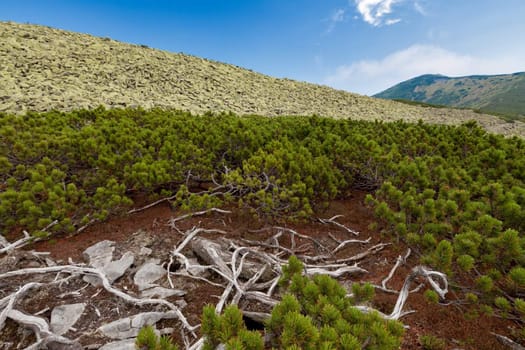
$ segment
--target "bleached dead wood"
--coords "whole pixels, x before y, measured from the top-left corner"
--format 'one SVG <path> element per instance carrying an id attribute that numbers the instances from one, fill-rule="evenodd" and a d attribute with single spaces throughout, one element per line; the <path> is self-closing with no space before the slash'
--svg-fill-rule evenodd
<path id="1" fill-rule="evenodd" d="M 214 266 L 225 275 L 231 277 L 232 272 L 230 267 L 228 267 L 227 262 L 231 262 L 233 255 L 225 246 L 209 240 L 200 237 L 194 239 L 191 244 L 193 252 L 200 258 L 208 264 Z M 259 266 L 251 260 L 246 262 L 245 262 L 240 272 L 240 276 L 245 279 L 248 279 L 259 271 Z M 273 274 L 269 268 L 261 277 L 262 282 L 273 278 Z M 253 250 L 250 255 L 256 258 L 262 256 Z"/>
<path id="2" fill-rule="evenodd" d="M 69 348 L 81 348 L 79 344 L 72 340 L 55 334 L 50 331 L 49 325 L 45 319 L 31 315 L 26 314 L 12 308 L 7 314 L 7 317 L 27 328 L 29 328 L 36 334 L 37 342 L 24 349 L 27 350 L 35 350 L 43 348 L 47 348 L 47 345 L 53 342 L 72 346 Z"/>
<path id="3" fill-rule="evenodd" d="M 221 209 L 217 208 L 214 207 L 206 210 L 194 212 L 182 215 L 175 218 L 173 218 L 169 219 L 168 224 L 170 227 L 175 228 L 175 223 L 182 220 L 192 217 L 205 215 L 209 213 L 214 212 L 224 214 L 231 214 L 231 211 Z"/>
<path id="4" fill-rule="evenodd" d="M 9 243 L 3 236 L 0 240 L 0 242 L 3 246 L 4 247 L 0 249 L 0 254 L 4 254 L 9 252 L 10 251 L 15 249 L 20 248 L 30 243 L 35 240 L 35 237 L 31 236 L 26 230 L 23 231 L 24 237 L 12 243 Z"/>
<path id="5" fill-rule="evenodd" d="M 173 196 L 162 198 L 156 201 L 144 206 L 139 208 L 135 208 L 128 211 L 128 214 L 131 214 L 143 211 L 162 203 L 168 201 L 170 201 L 176 198 L 176 195 L 173 195 Z"/>
<path id="6" fill-rule="evenodd" d="M 499 342 L 507 347 L 512 350 L 525 350 L 525 347 L 524 347 L 505 336 L 495 333 L 491 332 L 497 339 Z"/>
<path id="7" fill-rule="evenodd" d="M 336 219 L 343 216 L 344 215 L 336 215 L 328 219 L 323 219 L 319 218 L 319 220 L 321 223 L 328 224 L 332 224 L 346 231 L 347 232 L 357 236 L 359 235 L 359 232 L 351 229 L 340 223 L 334 220 Z"/>
<path id="8" fill-rule="evenodd" d="M 305 269 L 306 275 L 311 276 L 317 274 L 322 274 L 330 276 L 330 277 L 337 278 L 347 274 L 355 274 L 366 273 L 367 271 L 361 268 L 356 265 L 352 266 L 339 267 L 335 270 L 331 270 L 322 267 L 308 268 Z"/>
<path id="9" fill-rule="evenodd" d="M 427 281 L 443 300 L 448 292 L 448 281 L 445 274 L 437 271 L 430 270 L 423 266 L 417 266 L 412 269 L 410 274 L 406 277 L 402 289 L 400 290 L 398 298 L 391 314 L 387 315 L 379 312 L 380 315 L 386 319 L 396 320 L 414 311 L 403 312 L 403 308 L 410 292 L 410 287 L 413 281 L 419 276 L 424 277 Z M 356 306 L 363 312 L 378 311 L 366 306 Z M 437 278 L 440 281 L 436 281 Z"/>
<path id="10" fill-rule="evenodd" d="M 361 260 L 369 255 L 374 254 L 382 250 L 387 246 L 391 244 L 389 243 L 379 243 L 369 248 L 365 251 L 357 254 L 351 257 L 339 259 L 337 259 L 333 262 L 338 263 L 346 263 L 353 262 Z"/>
<path id="11" fill-rule="evenodd" d="M 293 250 L 295 247 L 295 238 L 298 237 L 312 242 L 313 243 L 315 248 L 318 249 L 326 251 L 329 254 L 331 254 L 331 250 L 325 246 L 318 240 L 309 236 L 299 233 L 293 229 L 277 226 L 273 228 L 289 233 L 291 235 L 292 247 Z"/>
<path id="12" fill-rule="evenodd" d="M 162 299 L 144 298 L 137 298 L 127 294 L 113 287 L 104 273 L 97 269 L 71 265 L 57 265 L 57 266 L 37 268 L 28 268 L 11 271 L 1 274 L 0 275 L 0 279 L 3 279 L 16 276 L 35 274 L 56 273 L 56 272 L 73 274 L 90 275 L 98 277 L 100 279 L 105 290 L 114 295 L 130 303 L 137 305 L 143 305 L 152 304 L 163 305 L 176 312 L 184 328 L 193 333 L 196 327 L 190 325 L 185 317 L 179 309 L 179 308 L 170 302 Z"/>
<path id="13" fill-rule="evenodd" d="M 354 243 L 363 244 L 367 244 L 371 241 L 371 237 L 370 237 L 366 240 L 357 240 L 355 239 L 351 240 L 347 240 L 343 241 L 333 250 L 332 254 L 336 254 L 337 252 L 345 247 L 349 244 L 356 244 Z"/>
<path id="14" fill-rule="evenodd" d="M 176 253 L 180 253 L 193 238 L 197 235 L 201 233 L 215 233 L 226 234 L 226 231 L 221 230 L 217 229 L 211 229 L 195 228 L 187 232 L 185 237 L 182 243 L 178 245 L 176 249 L 173 251 Z"/>
<path id="15" fill-rule="evenodd" d="M 41 283 L 35 282 L 31 282 L 26 284 L 17 291 L 5 297 L 0 300 L 0 309 L 3 309 L 0 313 L 0 331 L 3 327 L 8 314 L 13 308 L 17 300 L 27 293 L 30 289 L 39 287 L 45 284 Z"/>
<path id="16" fill-rule="evenodd" d="M 381 285 L 384 290 L 388 289 L 386 285 L 388 281 L 392 278 L 395 272 L 402 264 L 406 263 L 406 261 L 410 255 L 411 254 L 411 250 L 410 247 L 405 255 L 406 256 L 398 256 L 398 257 L 395 264 L 386 278 L 383 279 Z"/>
<path id="17" fill-rule="evenodd" d="M 245 318 L 249 319 L 255 322 L 262 324 L 267 320 L 269 319 L 271 315 L 268 313 L 261 312 L 257 312 L 247 311 L 243 310 L 242 312 Z"/>
<path id="18" fill-rule="evenodd" d="M 331 260 L 331 263 L 344 264 L 354 262 L 361 260 L 370 255 L 375 254 L 383 249 L 391 243 L 380 243 L 371 247 L 364 251 L 350 257 L 337 259 L 333 259 L 333 254 L 327 255 L 318 255 L 314 256 L 304 255 L 298 255 L 303 261 L 310 263 L 318 264 L 323 261 Z"/>

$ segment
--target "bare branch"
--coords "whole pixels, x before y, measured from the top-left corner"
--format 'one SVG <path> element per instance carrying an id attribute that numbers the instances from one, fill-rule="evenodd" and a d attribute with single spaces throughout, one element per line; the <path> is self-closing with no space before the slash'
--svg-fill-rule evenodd
<path id="1" fill-rule="evenodd" d="M 131 214 L 143 211 L 155 206 L 161 203 L 168 201 L 170 201 L 176 198 L 176 194 L 172 196 L 163 198 L 156 201 L 140 208 L 136 208 L 132 209 L 127 212 L 129 214 Z"/>
<path id="2" fill-rule="evenodd" d="M 346 274 L 364 273 L 368 272 L 367 271 L 355 265 L 351 266 L 341 267 L 335 270 L 329 270 L 321 267 L 311 268 L 306 268 L 306 273 L 309 277 L 310 276 L 317 274 L 321 274 L 328 275 L 335 278 L 340 277 Z"/>
<path id="3" fill-rule="evenodd" d="M 367 244 L 371 241 L 371 237 L 367 238 L 369 239 L 363 240 L 355 240 L 357 239 L 350 240 L 346 240 L 342 242 L 336 247 L 332 253 L 335 254 L 340 250 L 347 246 L 349 244 L 356 244 L 354 243 L 363 244 Z"/>
<path id="4" fill-rule="evenodd" d="M 1 242 L 4 247 L 0 249 L 0 254 L 3 254 L 15 249 L 22 247 L 36 240 L 36 238 L 32 236 L 26 231 L 24 229 L 23 234 L 24 232 L 24 237 L 12 243 L 8 243 L 6 239 L 2 236 Z"/>
<path id="5" fill-rule="evenodd" d="M 525 350 L 525 347 L 524 347 L 519 344 L 515 342 L 509 338 L 502 335 L 491 332 L 497 339 L 498 341 L 507 347 L 512 350 Z"/>
<path id="6" fill-rule="evenodd" d="M 214 207 L 206 210 L 185 214 L 175 218 L 171 218 L 169 221 L 169 226 L 174 226 L 174 223 L 188 218 L 196 216 L 200 216 L 213 212 L 224 214 L 231 214 L 232 212 L 230 211 L 217 208 Z"/>
<path id="7" fill-rule="evenodd" d="M 395 272 L 400 266 L 406 262 L 411 253 L 411 249 L 409 247 L 406 254 L 404 257 L 400 255 L 397 259 L 395 264 L 388 275 L 385 279 L 383 279 L 381 284 L 382 288 L 386 290 L 388 289 L 386 285 L 388 281 L 392 278 Z"/>
<path id="8" fill-rule="evenodd" d="M 445 274 L 435 271 L 429 270 L 425 267 L 421 266 L 417 266 L 412 269 L 412 271 L 406 278 L 403 286 L 401 290 L 398 298 L 392 312 L 388 317 L 388 319 L 399 319 L 402 315 L 402 309 L 408 297 L 409 293 L 410 286 L 412 282 L 416 277 L 421 276 L 425 277 L 431 285 L 440 296 L 443 300 L 448 290 L 448 282 Z M 432 278 L 439 277 L 444 286 L 443 288 Z"/>
<path id="9" fill-rule="evenodd" d="M 56 335 L 49 330 L 49 326 L 46 320 L 42 318 L 30 315 L 25 314 L 17 310 L 12 309 L 8 311 L 7 316 L 14 321 L 25 326 L 25 327 L 29 328 L 35 332 L 37 342 L 30 346 L 25 349 L 35 350 L 43 348 L 47 348 L 46 345 L 53 342 L 70 345 L 74 344 L 75 342 L 71 340 L 61 336 Z"/>
<path id="10" fill-rule="evenodd" d="M 346 231 L 347 232 L 357 236 L 359 235 L 359 232 L 351 229 L 340 223 L 334 220 L 336 219 L 343 216 L 344 215 L 337 215 L 327 219 L 323 219 L 319 218 L 319 220 L 321 223 L 328 224 L 332 224 Z"/>
<path id="11" fill-rule="evenodd" d="M 226 231 L 221 230 L 217 229 L 210 229 L 196 228 L 187 233 L 185 238 L 181 244 L 174 250 L 174 253 L 180 253 L 185 247 L 197 234 L 202 233 L 215 233 L 226 234 Z"/>
<path id="12" fill-rule="evenodd" d="M 0 274 L 0 279 L 23 275 L 53 273 L 57 272 L 73 274 L 93 275 L 98 277 L 102 282 L 103 287 L 110 293 L 130 303 L 138 305 L 156 304 L 163 305 L 176 312 L 180 321 L 186 329 L 193 333 L 196 327 L 190 325 L 177 306 L 168 301 L 161 299 L 146 298 L 142 299 L 131 296 L 113 287 L 103 272 L 97 269 L 70 265 L 59 265 L 57 266 L 39 268 L 29 268 L 21 269 Z"/>

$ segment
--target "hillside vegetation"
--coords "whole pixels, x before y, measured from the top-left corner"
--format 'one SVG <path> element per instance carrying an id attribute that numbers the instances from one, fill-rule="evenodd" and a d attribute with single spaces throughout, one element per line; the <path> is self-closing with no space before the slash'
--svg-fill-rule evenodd
<path id="1" fill-rule="evenodd" d="M 146 111 L 140 109 L 98 110 L 66 113 L 53 112 L 21 116 L 0 114 L 0 233 L 4 235 L 26 230 L 39 237 L 75 232 L 87 224 L 106 219 L 109 215 L 126 213 L 137 195 L 154 199 L 169 197 L 173 205 L 185 209 L 199 209 L 229 204 L 258 217 L 281 221 L 307 219 L 333 199 L 345 197 L 354 188 L 379 189 L 366 200 L 377 216 L 379 229 L 386 235 L 408 242 L 422 256 L 420 261 L 453 275 L 470 276 L 462 289 L 469 296 L 467 302 L 480 302 L 493 312 L 521 317 L 525 314 L 525 141 L 520 138 L 488 134 L 472 122 L 458 127 L 423 124 L 368 122 L 316 117 L 240 117 L 230 114 L 194 116 L 184 112 Z M 206 189 L 195 192 L 195 187 L 204 183 Z"/>
<path id="2" fill-rule="evenodd" d="M 374 96 L 389 99 L 400 99 L 454 107 L 473 108 L 485 112 L 496 113 L 512 117 L 525 117 L 525 72 L 512 74 L 485 76 L 472 76 L 452 78 L 440 75 L 425 75 L 411 79 L 396 85 Z"/>
<path id="3" fill-rule="evenodd" d="M 137 45 L 124 44 L 107 38 L 100 38 L 41 26 L 0 22 L 0 111 L 20 114 L 29 111 L 70 110 L 81 108 L 112 107 L 132 107 L 178 109 L 196 113 L 230 111 L 238 114 L 281 115 L 309 115 L 314 114 L 339 118 L 391 121 L 395 120 L 416 121 L 420 119 L 432 123 L 456 124 L 475 119 L 488 130 L 507 135 L 525 135 L 525 123 L 507 123 L 495 117 L 462 110 L 426 108 L 362 96 L 317 85 L 283 79 L 277 79 L 233 66 L 179 53 L 171 53 Z"/>

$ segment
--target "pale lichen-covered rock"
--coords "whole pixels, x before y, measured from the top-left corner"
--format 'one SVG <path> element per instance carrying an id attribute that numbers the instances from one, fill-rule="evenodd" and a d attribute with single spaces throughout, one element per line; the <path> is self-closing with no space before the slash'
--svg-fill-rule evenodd
<path id="1" fill-rule="evenodd" d="M 165 269 L 153 262 L 147 262 L 140 267 L 136 273 L 134 277 L 134 282 L 138 287 L 140 291 L 157 286 L 157 285 L 153 283 L 162 277 L 166 276 L 167 272 Z"/>
<path id="2" fill-rule="evenodd" d="M 83 253 L 84 258 L 86 259 L 89 265 L 95 268 L 102 268 L 106 265 L 111 262 L 113 258 L 114 246 L 115 243 L 113 241 L 105 240 L 97 243 L 87 248 Z"/>
<path id="3" fill-rule="evenodd" d="M 150 288 L 143 291 L 142 290 L 141 296 L 144 298 L 158 298 L 165 299 L 172 296 L 183 296 L 187 293 L 185 291 L 177 289 L 163 288 L 165 287 L 155 286 L 157 287 Z"/>
<path id="4" fill-rule="evenodd" d="M 120 319 L 104 325 L 98 328 L 98 331 L 106 337 L 113 339 L 125 339 L 133 337 L 136 337 L 141 328 L 147 325 L 153 325 L 161 319 L 169 319 L 178 317 L 176 312 L 171 311 L 169 312 L 147 312 L 138 314 L 133 316 Z"/>
<path id="5" fill-rule="evenodd" d="M 126 271 L 134 262 L 134 254 L 130 252 L 125 252 L 119 260 L 113 260 L 114 242 L 105 240 L 88 247 L 83 253 L 84 257 L 87 260 L 89 265 L 100 270 L 105 274 L 111 284 L 123 275 Z M 98 277 L 92 276 L 84 276 L 84 280 L 94 285 L 98 285 L 100 282 Z"/>
<path id="6" fill-rule="evenodd" d="M 234 66 L 177 53 L 173 53 L 122 43 L 112 40 L 40 26 L 5 22 L 0 23 L 0 111 L 19 113 L 27 111 L 69 110 L 81 108 L 93 108 L 103 105 L 107 107 L 155 107 L 186 110 L 195 113 L 229 111 L 239 114 L 284 115 L 319 115 L 328 117 L 391 121 L 400 119 L 415 122 L 420 119 L 432 123 L 457 124 L 475 119 L 488 130 L 509 135 L 525 135 L 525 123 L 517 122 L 511 125 L 498 118 L 465 110 L 426 108 L 363 96 L 323 86 L 285 79 L 277 79 Z"/>
<path id="7" fill-rule="evenodd" d="M 132 339 L 127 339 L 106 344 L 99 348 L 99 350 L 136 350 L 135 342 L 135 338 L 130 338 Z"/>
<path id="8" fill-rule="evenodd" d="M 50 324 L 50 328 L 52 332 L 58 335 L 62 335 L 66 333 L 76 323 L 83 313 L 86 306 L 86 304 L 82 303 L 73 304 L 61 305 L 53 308 L 51 315 Z"/>

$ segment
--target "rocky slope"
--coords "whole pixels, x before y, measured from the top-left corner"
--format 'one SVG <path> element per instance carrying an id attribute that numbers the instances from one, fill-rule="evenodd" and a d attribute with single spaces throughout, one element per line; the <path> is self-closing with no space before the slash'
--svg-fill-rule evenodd
<path id="1" fill-rule="evenodd" d="M 102 38 L 34 25 L 0 22 L 0 112 L 22 113 L 26 111 L 65 110 L 96 107 L 102 105 L 109 107 L 141 106 L 145 108 L 160 107 L 186 110 L 196 113 L 208 111 L 230 111 L 240 114 L 281 115 L 306 115 L 315 114 L 339 118 L 376 119 L 388 121 L 402 119 L 409 121 L 423 120 L 427 122 L 454 124 L 475 119 L 490 131 L 511 135 L 525 135 L 525 123 L 506 123 L 495 117 L 463 110 L 424 108 L 362 96 L 317 85 L 285 79 L 277 79 L 234 66 L 177 53 L 171 53 L 142 46 L 126 44 L 106 38 Z"/>
<path id="2" fill-rule="evenodd" d="M 374 96 L 389 99 L 401 99 L 457 107 L 473 108 L 488 112 L 499 113 L 514 117 L 525 117 L 525 72 L 512 74 L 484 76 L 472 76 L 452 78 L 440 75 L 425 75 L 411 79 L 396 85 Z"/>

